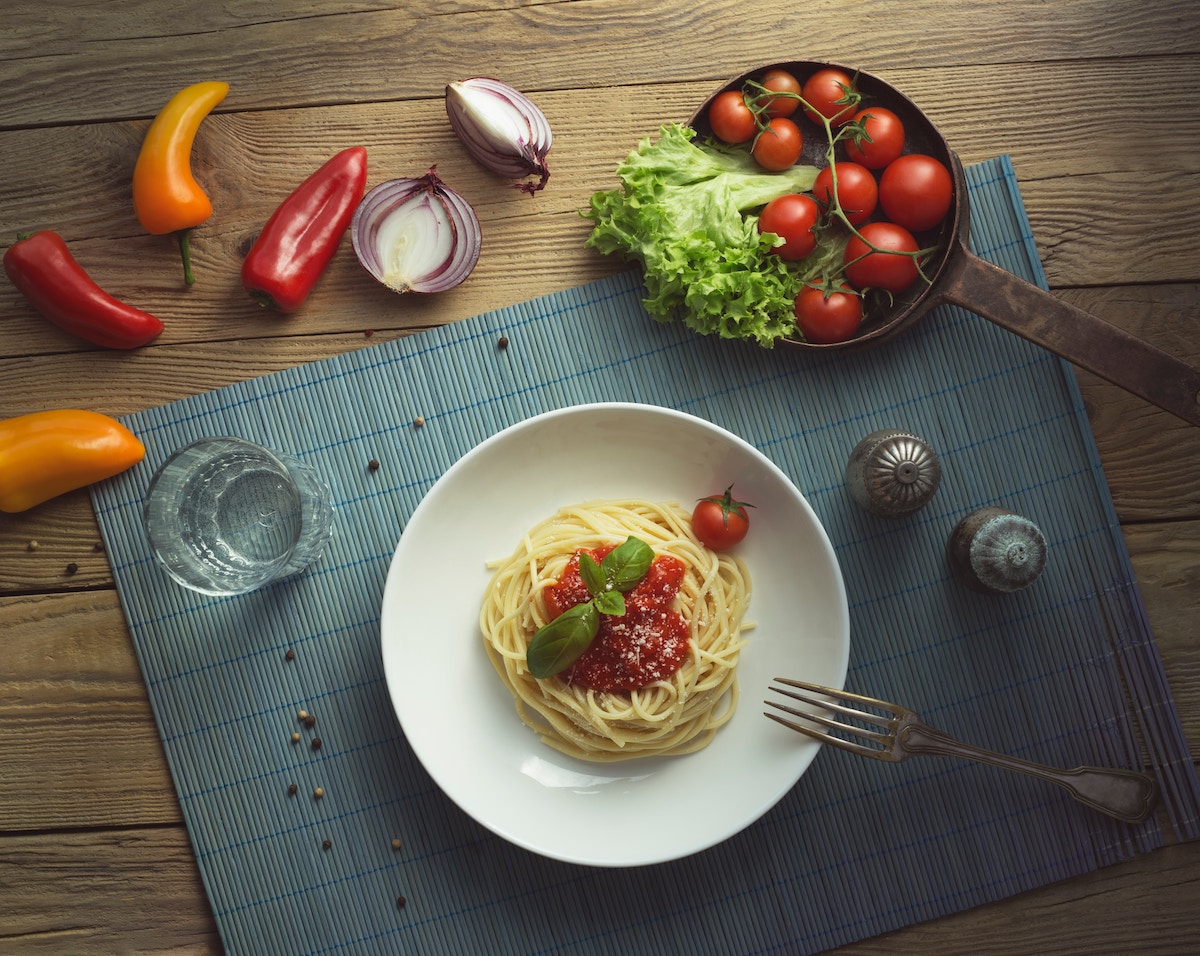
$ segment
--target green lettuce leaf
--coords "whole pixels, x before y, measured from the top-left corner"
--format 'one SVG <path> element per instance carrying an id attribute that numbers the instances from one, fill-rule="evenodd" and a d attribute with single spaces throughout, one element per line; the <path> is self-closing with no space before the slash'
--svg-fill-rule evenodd
<path id="1" fill-rule="evenodd" d="M 595 223 L 586 245 L 606 254 L 616 254 L 642 265 L 647 289 L 646 308 L 657 321 L 681 320 L 697 333 L 756 340 L 764 348 L 795 332 L 794 301 L 803 280 L 770 251 L 778 238 L 758 235 L 753 212 L 773 199 L 789 193 L 811 191 L 818 168 L 801 164 L 779 173 L 762 171 L 746 153 L 694 143 L 695 130 L 673 123 L 662 128 L 657 142 L 646 137 L 617 169 L 622 188 L 594 193 L 583 215 Z"/>

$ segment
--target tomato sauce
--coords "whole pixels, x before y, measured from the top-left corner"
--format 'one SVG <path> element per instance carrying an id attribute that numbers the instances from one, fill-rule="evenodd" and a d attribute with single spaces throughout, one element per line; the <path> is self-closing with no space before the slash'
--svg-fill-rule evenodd
<path id="1" fill-rule="evenodd" d="M 689 650 L 689 628 L 682 614 L 673 607 L 686 570 L 683 562 L 669 555 L 657 555 L 645 576 L 625 597 L 626 611 L 625 616 L 601 615 L 598 633 L 584 653 L 559 676 L 572 685 L 603 692 L 631 691 L 668 677 L 678 670 L 686 658 Z M 591 597 L 580 575 L 577 554 L 569 562 L 560 580 L 543 591 L 547 609 L 551 619 Z M 587 552 L 599 563 L 612 547 Z"/>

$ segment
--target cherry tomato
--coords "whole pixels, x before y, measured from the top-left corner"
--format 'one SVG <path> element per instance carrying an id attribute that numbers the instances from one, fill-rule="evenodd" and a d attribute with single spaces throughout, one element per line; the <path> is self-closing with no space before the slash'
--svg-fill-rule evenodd
<path id="1" fill-rule="evenodd" d="M 876 288 L 898 293 L 909 287 L 918 278 L 918 270 L 914 256 L 907 254 L 918 252 L 919 246 L 911 233 L 902 226 L 890 222 L 880 221 L 866 224 L 859 229 L 863 239 L 853 235 L 847 244 L 844 256 L 845 275 L 854 286 L 860 289 Z M 862 239 L 869 241 L 869 247 Z M 878 251 L 872 251 L 871 245 Z"/>
<path id="2" fill-rule="evenodd" d="M 745 538 L 749 527 L 749 517 L 746 509 L 754 506 L 733 499 L 731 485 L 721 494 L 700 499 L 692 513 L 692 529 L 699 541 L 712 550 L 721 551 L 732 547 Z"/>
<path id="3" fill-rule="evenodd" d="M 850 222 L 856 225 L 866 221 L 875 209 L 878 201 L 878 186 L 871 171 L 857 163 L 847 162 L 836 162 L 833 168 L 827 166 L 819 172 L 814 182 L 813 193 L 817 200 L 827 206 L 832 203 L 833 183 L 833 172 L 837 173 L 837 193 L 842 210 Z"/>
<path id="4" fill-rule="evenodd" d="M 766 127 L 757 135 L 750 153 L 762 168 L 772 171 L 781 171 L 794 165 L 799 159 L 802 149 L 802 135 L 798 126 L 792 120 L 782 117 L 770 119 Z"/>
<path id="5" fill-rule="evenodd" d="M 759 234 L 772 233 L 784 239 L 784 243 L 773 248 L 772 252 L 786 261 L 797 261 L 806 257 L 816 248 L 817 238 L 812 229 L 820 219 L 821 213 L 820 205 L 810 196 L 801 194 L 789 194 L 774 199 L 763 208 L 758 224 Z"/>
<path id="6" fill-rule="evenodd" d="M 931 228 L 943 220 L 951 207 L 953 190 L 952 178 L 946 167 L 935 158 L 921 154 L 908 154 L 897 159 L 885 169 L 880 181 L 880 198 L 888 218 L 914 232 Z"/>
<path id="7" fill-rule="evenodd" d="M 779 68 L 767 72 L 760 82 L 768 90 L 777 93 L 795 95 L 775 96 L 761 96 L 758 101 L 768 117 L 790 116 L 799 106 L 799 101 L 796 97 L 802 92 L 800 82 L 790 73 Z"/>
<path id="8" fill-rule="evenodd" d="M 899 157 L 903 151 L 906 133 L 903 123 L 895 113 L 885 108 L 873 106 L 858 111 L 853 118 L 853 122 L 861 124 L 865 134 L 861 138 L 847 140 L 846 153 L 851 160 L 873 170 L 883 169 Z"/>
<path id="9" fill-rule="evenodd" d="M 833 125 L 840 126 L 851 120 L 861 99 L 855 87 L 853 78 L 844 71 L 833 68 L 824 68 L 811 75 L 802 86 L 802 98 L 813 108 L 805 110 L 810 119 L 819 124 L 821 120 L 817 113 L 832 121 Z"/>
<path id="10" fill-rule="evenodd" d="M 708 120 L 713 133 L 718 139 L 731 144 L 747 142 L 754 136 L 758 128 L 752 112 L 740 91 L 726 91 L 715 97 L 709 107 Z"/>
<path id="11" fill-rule="evenodd" d="M 860 327 L 863 314 L 861 298 L 846 286 L 840 286 L 827 294 L 820 286 L 806 285 L 795 299 L 795 310 L 798 326 L 807 341 L 816 344 L 828 344 L 846 341 L 854 337 Z"/>

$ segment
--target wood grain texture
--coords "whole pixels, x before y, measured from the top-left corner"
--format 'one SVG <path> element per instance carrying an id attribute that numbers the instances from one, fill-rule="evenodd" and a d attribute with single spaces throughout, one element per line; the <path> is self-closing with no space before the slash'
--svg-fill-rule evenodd
<path id="1" fill-rule="evenodd" d="M 868 70 L 898 87 L 926 111 L 965 163 L 1010 154 L 1053 294 L 1199 364 L 1200 266 L 1194 235 L 1200 209 L 1200 29 L 1192 0 L 913 0 L 814 0 L 781 21 L 776 8 L 727 0 L 636 4 L 623 0 L 431 0 L 417 7 L 394 0 L 284 0 L 271 4 L 10 0 L 0 41 L 0 247 L 21 231 L 56 228 L 91 274 L 110 292 L 163 318 L 168 328 L 154 344 L 130 354 L 99 350 L 52 327 L 0 280 L 0 419 L 48 407 L 85 407 L 119 415 L 601 278 L 625 266 L 584 248 L 589 223 L 578 215 L 594 191 L 615 187 L 615 167 L 640 138 L 687 116 L 718 83 L 750 66 L 783 59 L 824 59 Z M 165 953 L 211 956 L 222 951 L 188 840 L 88 494 L 78 490 L 21 515 L 0 515 L 0 946 L 5 955 Z M 484 255 L 468 283 L 440 297 L 395 296 L 367 278 L 346 242 L 304 310 L 286 319 L 259 311 L 239 285 L 240 260 L 277 202 L 334 151 L 354 143 L 368 146 L 371 183 L 423 173 L 432 165 L 476 206 L 484 228 Z M 1087 373 L 1078 373 L 1080 388 L 1148 615 L 1192 753 L 1200 750 L 1200 432 Z M 1185 954 L 1200 934 L 1200 843 L 1170 847 L 1076 879 L 838 950 L 847 954 Z M 129 180 L 145 129 L 167 98 L 184 84 L 214 77 L 231 82 L 229 98 L 200 126 L 191 163 L 217 210 L 193 235 L 197 284 L 185 289 L 173 240 L 145 235 L 132 213 Z M 532 199 L 508 188 L 468 157 L 445 122 L 443 84 L 473 74 L 494 74 L 534 95 L 555 128 L 550 187 Z"/>
<path id="2" fill-rule="evenodd" d="M 218 956 L 223 952 L 185 829 L 181 827 L 137 827 L 81 832 L 61 831 L 51 841 L 40 835 L 0 833 L 0 893 L 6 901 L 0 919 L 0 945 L 9 956 L 147 954 Z"/>
<path id="3" fill-rule="evenodd" d="M 227 110 L 439 97 L 447 77 L 480 73 L 501 75 L 518 88 L 536 91 L 603 88 L 648 78 L 664 83 L 699 78 L 715 81 L 777 56 L 778 49 L 822 51 L 817 58 L 861 68 L 907 66 L 959 68 L 963 63 L 1024 64 L 1053 60 L 1196 53 L 1198 33 L 1185 0 L 1148 5 L 1131 0 L 1067 0 L 1050 5 L 1034 0 L 999 3 L 934 0 L 898 4 L 884 0 L 858 0 L 849 21 L 839 0 L 813 0 L 800 20 L 781 27 L 776 8 L 724 0 L 700 4 L 678 0 L 640 6 L 616 0 L 568 0 L 535 3 L 333 4 L 327 13 L 311 0 L 270 6 L 210 5 L 196 24 L 172 14 L 171 8 L 144 0 L 136 4 L 74 5 L 88 11 L 82 26 L 103 42 L 79 45 L 79 20 L 59 14 L 62 6 L 29 6 L 6 18 L 13 54 L 0 61 L 0 81 L 9 93 L 0 104 L 0 128 L 152 116 L 181 77 L 222 77 L 234 84 Z M 621 72 L 614 77 L 613 52 L 620 51 Z"/>

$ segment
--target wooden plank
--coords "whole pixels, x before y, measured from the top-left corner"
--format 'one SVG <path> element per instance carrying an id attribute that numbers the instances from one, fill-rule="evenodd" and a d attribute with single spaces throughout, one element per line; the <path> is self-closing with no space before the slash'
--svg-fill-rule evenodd
<path id="1" fill-rule="evenodd" d="M 180 816 L 144 684 L 114 590 L 0 599 L 0 631 L 4 636 L 5 665 L 0 674 L 0 766 L 4 767 L 5 797 L 0 803 L 0 832 L 85 826 L 110 827 L 179 822 Z"/>
<path id="2" fill-rule="evenodd" d="M 339 103 L 436 97 L 446 82 L 472 72 L 498 75 L 519 88 L 592 90 L 651 77 L 662 83 L 701 78 L 717 81 L 753 65 L 793 57 L 835 61 L 869 70 L 918 66 L 957 69 L 969 62 L 1021 65 L 1046 59 L 1191 54 L 1200 46 L 1189 0 L 1165 0 L 1149 5 L 1132 0 L 1074 0 L 1048 6 L 1036 0 L 964 6 L 955 0 L 900 4 L 871 0 L 856 3 L 850 24 L 839 0 L 812 0 L 802 16 L 781 18 L 776 8 L 727 0 L 666 0 L 649 6 L 613 0 L 564 0 L 494 9 L 464 5 L 333 6 L 330 15 L 310 15 L 314 0 L 304 0 L 296 12 L 243 12 L 238 5 L 211 5 L 195 27 L 145 2 L 83 9 L 93 42 L 82 47 L 72 42 L 75 19 L 59 5 L 24 9 L 0 59 L 0 80 L 7 94 L 0 103 L 0 128 L 152 116 L 183 80 L 226 78 L 234 85 L 227 110 L 278 108 L 313 102 Z M 621 50 L 620 75 L 613 77 L 614 50 Z M 929 37 L 936 23 L 936 42 L 914 42 L 914 38 Z M 253 55 L 230 57 L 230 50 L 253 51 Z"/>
<path id="3" fill-rule="evenodd" d="M 1197 623 L 1200 619 L 1200 530 L 1195 522 L 1161 522 L 1125 526 L 1122 530 L 1138 580 L 1147 614 L 1181 717 L 1181 721 L 1195 762 L 1200 766 L 1200 642 L 1197 638 Z"/>
<path id="4" fill-rule="evenodd" d="M 1076 372 L 1115 507 L 1122 522 L 1195 517 L 1200 514 L 1200 430 L 1085 371 Z M 1195 316 L 1200 313 L 1200 285 L 1174 284 L 1158 286 L 1125 286 L 1064 290 L 1058 294 L 1065 300 L 1127 330 L 1193 365 L 1200 364 L 1200 341 L 1195 334 Z"/>
<path id="5" fill-rule="evenodd" d="M 164 954 L 175 956 L 221 956 L 223 952 L 187 835 L 181 826 L 158 828 L 132 827 L 111 830 L 46 834 L 0 834 L 0 891 L 5 903 L 0 909 L 0 941 L 7 956 L 41 956 L 46 953 L 79 956 L 121 953 Z"/>

